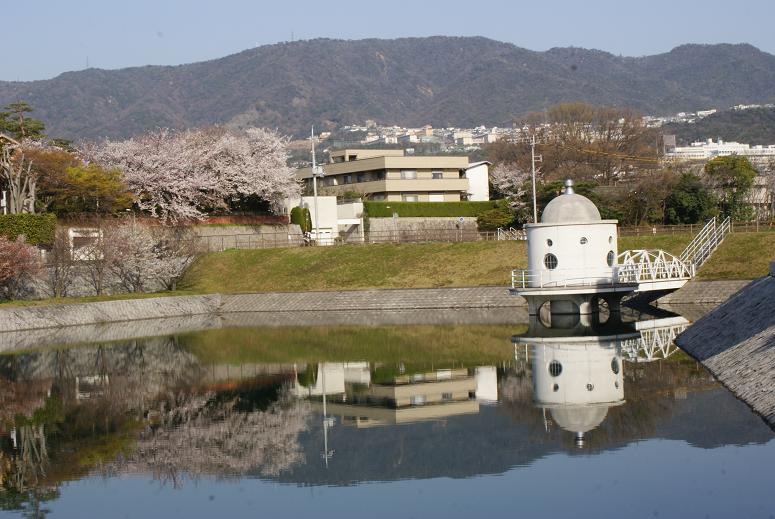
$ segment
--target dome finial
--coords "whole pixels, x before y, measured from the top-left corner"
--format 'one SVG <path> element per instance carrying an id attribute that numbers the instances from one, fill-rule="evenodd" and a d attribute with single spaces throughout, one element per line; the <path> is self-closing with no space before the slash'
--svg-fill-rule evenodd
<path id="1" fill-rule="evenodd" d="M 565 182 L 565 190 L 564 194 L 574 194 L 574 188 L 573 190 L 574 183 L 572 179 L 567 179 Z"/>

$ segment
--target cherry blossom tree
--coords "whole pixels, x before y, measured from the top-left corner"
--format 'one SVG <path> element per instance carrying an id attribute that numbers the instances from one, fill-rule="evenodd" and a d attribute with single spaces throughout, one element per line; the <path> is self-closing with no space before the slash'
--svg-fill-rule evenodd
<path id="1" fill-rule="evenodd" d="M 36 248 L 25 243 L 22 237 L 14 241 L 10 241 L 0 236 L 0 299 L 12 299 L 22 294 L 29 286 L 42 268 L 41 262 Z"/>
<path id="2" fill-rule="evenodd" d="M 521 221 L 525 221 L 530 217 L 529 196 L 529 186 L 530 174 L 512 163 L 503 163 L 498 165 L 491 171 L 490 180 L 493 188 L 507 200 L 510 207 Z"/>
<path id="3" fill-rule="evenodd" d="M 299 195 L 300 189 L 293 170 L 287 164 L 287 139 L 269 130 L 253 128 L 240 132 L 233 132 L 220 127 L 176 131 L 161 129 L 124 141 L 106 141 L 100 144 L 89 146 L 83 150 L 85 157 L 108 168 L 118 168 L 123 172 L 126 183 L 135 194 L 139 208 L 165 221 L 174 221 L 206 218 L 206 213 L 213 209 L 228 210 L 228 203 L 253 195 L 270 203 L 273 210 L 280 210 L 284 199 Z"/>

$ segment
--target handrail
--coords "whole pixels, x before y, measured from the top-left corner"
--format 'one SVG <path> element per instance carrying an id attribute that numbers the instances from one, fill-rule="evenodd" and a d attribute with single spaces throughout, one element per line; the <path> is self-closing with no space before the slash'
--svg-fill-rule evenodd
<path id="1" fill-rule="evenodd" d="M 611 286 L 619 284 L 634 284 L 689 280 L 695 275 L 695 266 L 691 263 L 687 263 L 664 251 L 658 250 L 628 250 L 619 255 L 620 263 L 608 268 L 595 268 L 557 269 L 550 271 L 543 269 L 534 270 L 514 269 L 511 274 L 512 288 L 516 289 L 539 288 L 562 288 L 592 286 Z"/>
<path id="2" fill-rule="evenodd" d="M 693 264 L 696 269 L 700 267 L 712 254 L 729 233 L 732 227 L 731 218 L 728 216 L 719 224 L 716 217 L 712 218 L 686 247 L 680 257 L 682 261 Z"/>

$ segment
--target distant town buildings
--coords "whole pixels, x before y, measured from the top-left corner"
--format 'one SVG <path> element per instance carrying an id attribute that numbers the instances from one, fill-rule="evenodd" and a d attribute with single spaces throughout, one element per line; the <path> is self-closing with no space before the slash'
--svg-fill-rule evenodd
<path id="1" fill-rule="evenodd" d="M 721 156 L 726 156 L 734 154 L 747 157 L 753 159 L 775 157 L 775 145 L 763 146 L 760 145 L 754 146 L 747 144 L 735 142 L 726 142 L 720 139 L 715 142 L 711 139 L 695 142 L 687 146 L 677 146 L 667 144 L 674 143 L 676 139 L 665 138 L 666 145 L 665 156 L 679 161 L 708 160 Z"/>

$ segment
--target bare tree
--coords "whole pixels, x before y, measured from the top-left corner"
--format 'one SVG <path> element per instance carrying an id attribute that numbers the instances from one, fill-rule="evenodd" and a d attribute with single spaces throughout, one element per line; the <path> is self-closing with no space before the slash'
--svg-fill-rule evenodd
<path id="1" fill-rule="evenodd" d="M 15 147 L 3 146 L 0 158 L 0 175 L 7 185 L 9 194 L 9 211 L 13 214 L 25 212 L 35 213 L 35 206 L 37 176 L 32 169 L 32 163 L 26 159 L 22 151 Z"/>
<path id="2" fill-rule="evenodd" d="M 54 239 L 50 250 L 46 257 L 46 281 L 52 297 L 66 297 L 74 280 L 75 268 L 72 255 L 72 250 L 69 236 L 67 228 L 57 228 L 55 232 Z"/>
<path id="3" fill-rule="evenodd" d="M 158 279 L 167 290 L 176 290 L 178 282 L 187 269 L 201 252 L 201 248 L 195 234 L 186 226 L 161 226 L 152 228 L 152 233 L 156 242 L 154 250 L 158 263 Z"/>

